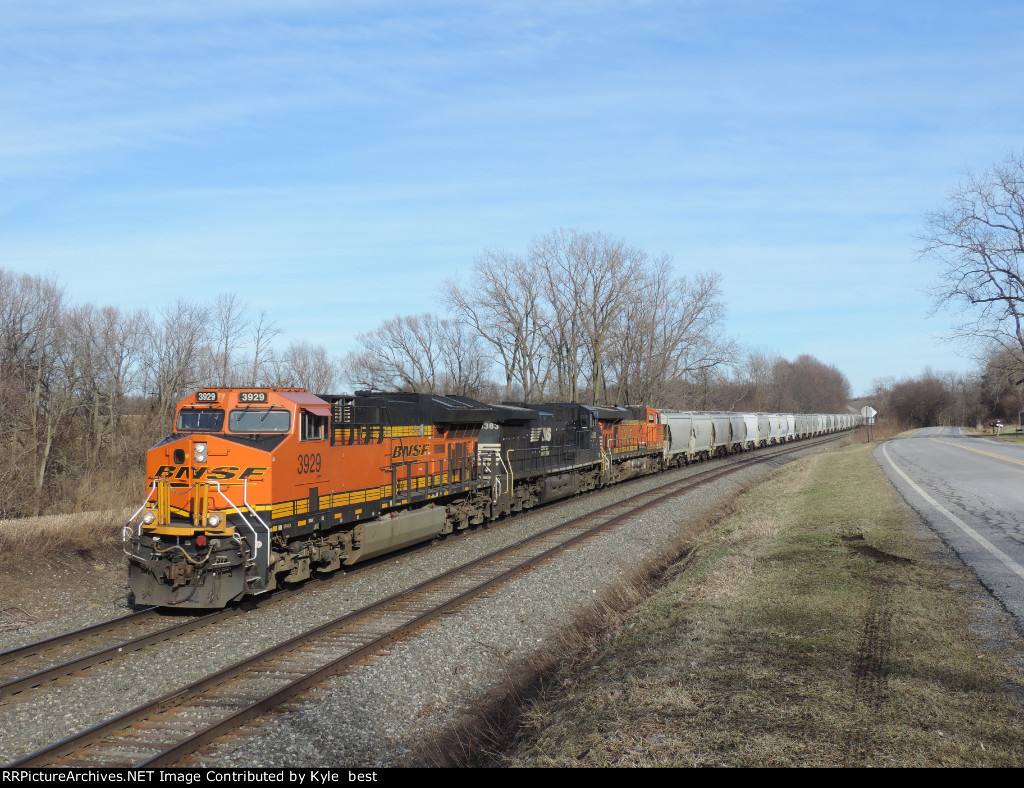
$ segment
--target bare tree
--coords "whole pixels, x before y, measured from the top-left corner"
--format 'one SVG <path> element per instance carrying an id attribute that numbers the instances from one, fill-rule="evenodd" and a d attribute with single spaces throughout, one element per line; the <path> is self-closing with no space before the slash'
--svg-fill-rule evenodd
<path id="1" fill-rule="evenodd" d="M 223 293 L 218 296 L 215 304 L 210 311 L 209 329 L 211 336 L 211 344 L 214 351 L 216 380 L 210 382 L 223 386 L 233 385 L 236 381 L 235 369 L 238 361 L 237 354 L 242 345 L 249 328 L 249 322 L 246 303 L 235 293 Z"/>
<path id="2" fill-rule="evenodd" d="M 38 513 L 44 504 L 43 493 L 50 472 L 54 449 L 73 411 L 78 378 L 63 290 L 52 280 L 26 275 L 10 275 L 0 270 L 0 383 L 3 389 L 3 401 L 14 409 L 4 416 L 6 468 L 10 470 L 12 460 L 20 478 L 31 480 L 31 487 L 18 483 L 21 513 Z"/>
<path id="3" fill-rule="evenodd" d="M 209 307 L 180 299 L 159 311 L 160 321 L 152 323 L 147 339 L 147 393 L 155 397 L 156 412 L 165 418 L 188 390 L 209 382 L 220 369 L 212 369 L 210 363 L 211 355 L 208 335 Z"/>
<path id="4" fill-rule="evenodd" d="M 443 355 L 443 368 L 438 390 L 442 393 L 478 397 L 486 390 L 490 388 L 487 377 L 490 363 L 486 361 L 480 347 L 480 340 L 469 325 L 458 319 L 440 319 L 437 325 L 441 341 L 447 350 Z"/>
<path id="5" fill-rule="evenodd" d="M 777 399 L 772 409 L 783 412 L 812 413 L 827 413 L 844 412 L 851 395 L 850 384 L 845 375 L 833 365 L 825 364 L 809 354 L 803 354 L 792 362 L 781 359 L 773 367 L 773 381 Z"/>
<path id="6" fill-rule="evenodd" d="M 763 349 L 752 349 L 747 351 L 744 357 L 736 363 L 717 385 L 718 393 L 717 398 L 719 403 L 716 407 L 726 411 L 759 412 L 773 410 L 777 398 L 773 386 L 773 368 L 782 358 Z"/>
<path id="7" fill-rule="evenodd" d="M 1024 351 L 1024 271 L 1021 264 L 1024 257 L 1024 157 L 1012 155 L 980 176 L 969 173 L 950 194 L 944 208 L 928 214 L 922 252 L 923 256 L 937 262 L 940 267 L 937 281 L 932 290 L 936 309 L 946 307 L 959 311 L 962 317 L 953 330 L 954 336 L 971 341 L 979 339 Z"/>
<path id="8" fill-rule="evenodd" d="M 530 263 L 541 278 L 549 313 L 546 321 L 548 349 L 554 361 L 559 395 L 572 401 L 580 399 L 581 387 L 586 387 L 593 402 L 603 402 L 605 398 L 606 373 L 605 366 L 615 327 L 635 292 L 635 283 L 647 261 L 646 253 L 600 233 L 565 229 L 554 231 L 532 241 L 529 255 Z"/>
<path id="9" fill-rule="evenodd" d="M 757 412 L 768 411 L 772 406 L 773 367 L 782 359 L 776 354 L 772 354 L 763 350 L 750 350 L 747 355 L 745 363 L 745 376 L 750 393 L 745 405 L 742 409 Z"/>
<path id="10" fill-rule="evenodd" d="M 475 261 L 470 281 L 465 285 L 454 279 L 446 281 L 443 290 L 445 303 L 471 327 L 483 343 L 494 351 L 501 366 L 505 387 L 504 399 L 511 400 L 517 383 L 523 401 L 535 401 L 542 396 L 547 376 L 547 361 L 544 351 L 545 323 L 540 283 L 530 264 L 523 257 L 500 250 L 487 249 Z"/>
<path id="11" fill-rule="evenodd" d="M 1020 413 L 1024 408 L 1024 364 L 1015 348 L 1006 349 L 995 346 L 987 355 L 980 375 L 975 383 L 979 404 L 989 417 L 1002 419 L 1008 422 L 1016 422 Z M 959 387 L 953 381 L 945 381 L 949 390 L 958 391 Z"/>
<path id="12" fill-rule="evenodd" d="M 529 252 L 529 263 L 541 281 L 547 314 L 542 321 L 545 326 L 545 341 L 552 366 L 556 398 L 572 401 L 579 401 L 587 355 L 585 301 L 586 282 L 585 257 L 579 244 L 574 243 L 576 231 L 558 230 L 533 240 Z"/>
<path id="13" fill-rule="evenodd" d="M 889 393 L 886 404 L 887 412 L 895 416 L 897 422 L 908 427 L 923 427 L 943 424 L 943 415 L 952 403 L 954 398 L 943 382 L 927 369 L 920 378 L 901 382 L 895 385 Z"/>
<path id="14" fill-rule="evenodd" d="M 325 348 L 321 345 L 302 340 L 290 343 L 277 362 L 277 381 L 275 385 L 301 387 L 314 394 L 327 394 L 332 390 L 337 376 L 337 366 L 330 358 Z"/>
<path id="15" fill-rule="evenodd" d="M 736 353 L 735 343 L 723 336 L 721 326 L 726 311 L 720 295 L 720 276 L 716 274 L 698 274 L 693 279 L 674 277 L 670 258 L 661 257 L 633 276 L 634 295 L 622 312 L 615 333 L 615 342 L 608 366 L 615 371 L 619 404 L 640 402 L 656 405 L 666 404 L 667 391 L 678 381 L 692 380 L 698 373 L 702 384 L 710 379 L 705 373 L 732 361 Z"/>
<path id="16" fill-rule="evenodd" d="M 103 452 L 116 442 L 127 396 L 141 393 L 141 370 L 145 339 L 145 314 L 141 311 L 126 313 L 110 305 L 101 309 L 87 305 L 70 311 L 69 322 L 80 386 L 80 406 L 88 415 L 88 440 L 83 446 L 86 465 L 96 467 L 101 461 Z"/>
<path id="17" fill-rule="evenodd" d="M 360 385 L 373 389 L 393 389 L 417 392 L 437 392 L 444 349 L 435 328 L 438 318 L 428 313 L 420 315 L 399 316 L 385 321 L 375 330 L 357 335 L 357 340 L 362 346 L 362 350 L 351 353 L 346 357 L 346 372 L 349 378 Z"/>
<path id="18" fill-rule="evenodd" d="M 362 348 L 347 355 L 343 365 L 345 376 L 359 386 L 381 390 L 472 394 L 481 388 L 488 365 L 481 354 L 477 340 L 460 321 L 440 318 L 429 313 L 420 315 L 400 316 L 385 321 L 379 328 L 356 337 Z"/>
<path id="19" fill-rule="evenodd" d="M 253 362 L 249 379 L 248 385 L 253 386 L 262 385 L 267 376 L 267 369 L 273 366 L 274 360 L 272 340 L 281 333 L 281 329 L 268 316 L 265 309 L 250 324 L 250 334 L 253 345 Z"/>
<path id="20" fill-rule="evenodd" d="M 446 303 L 472 326 L 485 345 L 494 350 L 505 379 L 505 399 L 511 399 L 517 383 L 526 402 L 546 396 L 572 401 L 657 403 L 664 399 L 665 386 L 732 360 L 736 346 L 720 334 L 724 308 L 720 295 L 720 277 L 709 274 L 677 278 L 668 256 L 651 260 L 645 252 L 600 233 L 561 229 L 533 239 L 525 256 L 487 249 L 476 261 L 472 278 L 466 285 L 450 280 L 444 288 Z M 377 349 L 361 361 L 384 357 Z M 412 362 L 405 342 L 402 357 Z"/>

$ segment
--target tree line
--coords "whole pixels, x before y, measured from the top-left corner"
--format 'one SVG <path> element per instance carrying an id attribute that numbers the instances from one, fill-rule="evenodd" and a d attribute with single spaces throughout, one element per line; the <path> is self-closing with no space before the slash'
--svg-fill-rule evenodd
<path id="1" fill-rule="evenodd" d="M 71 304 L 63 288 L 52 279 L 0 270 L 0 518 L 30 515 L 59 508 L 105 508 L 112 497 L 124 492 L 133 501 L 144 471 L 145 452 L 159 436 L 167 432 L 174 406 L 183 397 L 206 385 L 303 386 L 321 392 L 335 384 L 337 365 L 321 345 L 294 341 L 279 351 L 272 341 L 282 332 L 264 311 L 253 315 L 239 295 L 220 295 L 212 304 L 179 300 L 152 313 L 144 309 L 132 310 Z"/>
<path id="2" fill-rule="evenodd" d="M 871 403 L 884 415 L 904 428 L 950 425 L 983 426 L 998 419 L 1011 428 L 1018 424 L 1019 414 L 1024 408 L 1024 373 L 1015 353 L 997 346 L 990 349 L 975 371 L 966 373 L 938 372 L 927 369 L 917 376 L 900 379 L 887 378 L 874 381 Z"/>
<path id="3" fill-rule="evenodd" d="M 821 361 L 809 354 L 803 354 L 791 361 L 765 350 L 750 350 L 741 359 L 707 384 L 702 403 L 703 409 L 750 412 L 811 413 L 847 413 L 851 395 L 850 380 L 835 366 Z"/>
<path id="4" fill-rule="evenodd" d="M 553 400 L 615 405 L 641 402 L 657 406 L 679 401 L 684 388 L 736 358 L 737 346 L 722 330 L 725 311 L 718 274 L 700 273 L 690 277 L 676 275 L 669 257 L 656 257 L 601 233 L 557 229 L 533 240 L 524 252 L 488 248 L 477 257 L 467 278 L 444 281 L 439 298 L 445 313 L 397 316 L 356 338 L 360 347 L 345 357 L 344 376 L 363 388 L 377 390 L 444 391 L 495 400 L 533 402 Z"/>
<path id="5" fill-rule="evenodd" d="M 838 369 L 805 354 L 792 361 L 759 350 L 744 354 L 738 343 L 724 334 L 725 305 L 718 273 L 677 274 L 669 256 L 656 256 L 601 233 L 561 229 L 533 239 L 525 250 L 486 249 L 478 255 L 467 277 L 445 280 L 438 295 L 443 312 L 396 316 L 357 337 L 358 348 L 343 359 L 343 377 L 364 389 L 459 393 L 490 401 L 576 401 L 605 405 L 645 404 L 665 408 L 803 412 L 844 412 L 850 396 L 850 383 Z"/>

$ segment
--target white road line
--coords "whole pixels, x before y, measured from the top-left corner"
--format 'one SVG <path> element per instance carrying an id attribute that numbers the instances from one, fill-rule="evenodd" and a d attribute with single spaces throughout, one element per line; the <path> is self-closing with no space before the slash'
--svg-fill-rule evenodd
<path id="1" fill-rule="evenodd" d="M 915 483 L 894 462 L 888 454 L 885 445 L 883 444 L 882 453 L 895 471 L 923 498 L 942 514 L 985 549 L 987 550 L 1022 580 L 1024 580 L 1024 568 L 1019 564 L 992 544 L 963 521 L 946 509 Z"/>

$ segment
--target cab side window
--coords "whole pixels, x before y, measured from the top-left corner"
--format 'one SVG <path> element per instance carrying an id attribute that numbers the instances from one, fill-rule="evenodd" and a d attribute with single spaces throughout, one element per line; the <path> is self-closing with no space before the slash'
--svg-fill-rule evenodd
<path id="1" fill-rule="evenodd" d="M 300 419 L 300 441 L 322 440 L 326 439 L 327 435 L 328 416 L 319 416 L 303 410 Z"/>

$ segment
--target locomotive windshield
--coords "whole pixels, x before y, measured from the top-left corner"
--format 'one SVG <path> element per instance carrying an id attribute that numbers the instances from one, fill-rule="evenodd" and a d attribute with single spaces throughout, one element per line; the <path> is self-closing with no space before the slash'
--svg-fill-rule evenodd
<path id="1" fill-rule="evenodd" d="M 183 409 L 179 412 L 175 428 L 177 432 L 218 432 L 222 429 L 224 420 L 224 411 L 219 409 Z"/>
<path id="2" fill-rule="evenodd" d="M 290 429 L 290 411 L 283 409 L 250 409 L 233 410 L 230 412 L 228 425 L 231 432 L 250 433 L 287 433 Z"/>

